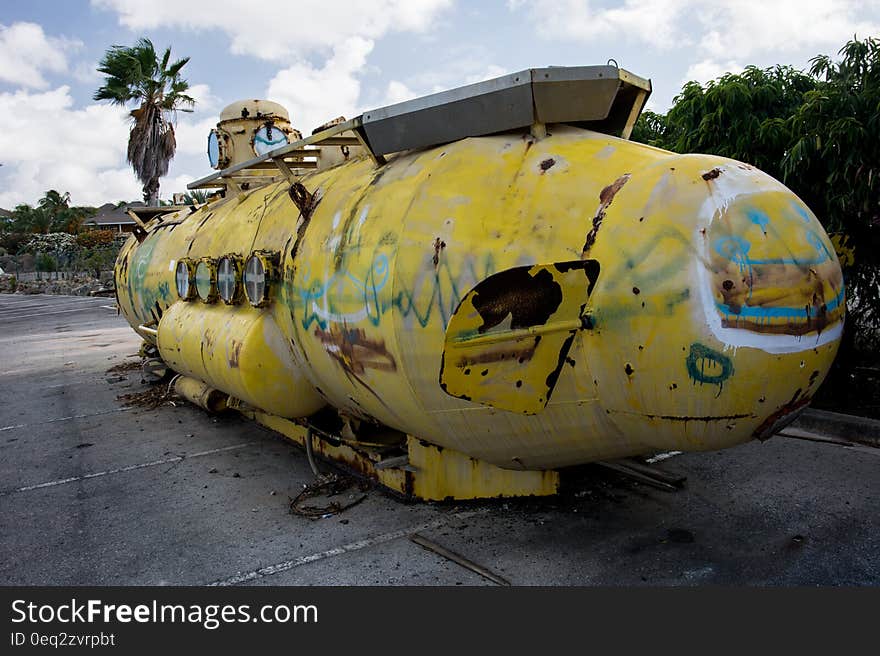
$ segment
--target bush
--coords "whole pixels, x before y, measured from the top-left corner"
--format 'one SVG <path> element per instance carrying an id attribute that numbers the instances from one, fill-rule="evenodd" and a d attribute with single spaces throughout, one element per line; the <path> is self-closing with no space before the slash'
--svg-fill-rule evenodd
<path id="1" fill-rule="evenodd" d="M 56 259 L 47 253 L 39 253 L 36 258 L 36 270 L 42 272 L 47 272 L 56 271 L 58 268 L 58 264 Z"/>
<path id="2" fill-rule="evenodd" d="M 14 255 L 18 253 L 33 237 L 33 235 L 29 233 L 17 232 L 9 232 L 0 234 L 0 246 L 6 250 L 7 254 Z"/>
<path id="3" fill-rule="evenodd" d="M 118 233 L 112 230 L 92 230 L 78 234 L 76 240 L 77 245 L 83 248 L 89 249 L 113 244 Z"/>
<path id="4" fill-rule="evenodd" d="M 74 255 L 77 249 L 76 236 L 66 233 L 49 233 L 43 234 L 32 235 L 30 240 L 22 250 L 36 254 L 51 254 L 56 257 L 63 256 L 70 256 Z"/>

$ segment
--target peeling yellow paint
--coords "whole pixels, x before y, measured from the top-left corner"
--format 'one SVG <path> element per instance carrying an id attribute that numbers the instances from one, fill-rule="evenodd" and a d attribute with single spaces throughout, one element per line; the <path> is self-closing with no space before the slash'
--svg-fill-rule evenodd
<path id="1" fill-rule="evenodd" d="M 398 154 L 378 169 L 364 157 L 304 176 L 299 181 L 317 201 L 304 217 L 288 195 L 288 183 L 273 184 L 155 221 L 143 243 L 128 242 L 116 268 L 120 309 L 133 326 L 161 318 L 158 333 L 163 352 L 174 358 L 173 343 L 185 344 L 190 355 L 171 365 L 267 411 L 291 417 L 327 402 L 347 416 L 376 422 L 502 468 L 539 470 L 654 451 L 719 449 L 766 436 L 807 404 L 831 366 L 842 329 L 845 298 L 837 255 L 814 214 L 781 183 L 746 165 L 716 156 L 675 154 L 572 127 L 551 125 L 544 139 L 520 132 L 465 140 L 427 150 Z M 259 250 L 279 253 L 280 270 L 260 319 L 273 322 L 290 354 L 258 345 L 257 331 L 245 329 L 257 311 L 245 305 L 209 305 L 175 300 L 173 262 Z M 561 291 L 560 305 L 543 322 L 514 322 L 513 312 L 483 332 L 475 299 L 491 276 L 520 269 L 534 277 L 546 270 Z M 542 340 L 529 359 L 498 361 L 474 384 L 459 365 L 477 352 L 501 348 L 523 351 L 539 334 Z M 245 359 L 254 370 L 239 381 L 223 355 L 244 333 L 255 342 Z M 553 273 L 554 263 L 595 261 L 601 271 L 588 294 L 583 270 Z M 195 345 L 205 345 L 206 365 L 195 358 Z M 296 370 L 295 384 L 281 384 Z"/>

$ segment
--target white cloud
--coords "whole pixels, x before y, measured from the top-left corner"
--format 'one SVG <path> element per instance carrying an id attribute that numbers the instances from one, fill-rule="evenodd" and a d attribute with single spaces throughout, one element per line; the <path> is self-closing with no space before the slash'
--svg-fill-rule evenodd
<path id="1" fill-rule="evenodd" d="M 481 72 L 466 76 L 463 84 L 473 84 L 502 76 L 513 71 L 508 70 L 494 64 L 490 64 Z"/>
<path id="2" fill-rule="evenodd" d="M 390 81 L 386 90 L 385 96 L 381 104 L 382 106 L 394 104 L 406 101 L 415 98 L 418 94 L 412 90 L 404 83 L 396 80 Z"/>
<path id="3" fill-rule="evenodd" d="M 319 125 L 340 115 L 350 118 L 360 113 L 360 77 L 367 69 L 367 58 L 376 40 L 391 32 L 425 32 L 441 13 L 453 5 L 453 0 L 300 0 L 296 2 L 282 2 L 257 10 L 242 10 L 241 0 L 153 0 L 147 4 L 140 0 L 92 0 L 93 6 L 117 12 L 121 24 L 133 30 L 141 31 L 161 27 L 170 27 L 193 31 L 217 30 L 229 36 L 231 53 L 285 62 L 285 68 L 278 71 L 268 84 L 267 98 L 285 106 L 291 114 L 291 123 L 306 135 Z M 178 141 L 187 152 L 196 146 L 185 129 Z M 405 86 L 389 85 L 390 96 L 403 98 Z"/>
<path id="4" fill-rule="evenodd" d="M 335 47 L 331 56 L 322 67 L 317 68 L 307 63 L 299 63 L 279 71 L 268 84 L 267 99 L 278 102 L 287 108 L 291 117 L 291 123 L 305 135 L 311 134 L 314 128 L 340 115 L 351 118 L 359 113 L 360 83 L 355 74 L 364 67 L 367 56 L 373 48 L 373 42 L 367 39 L 355 38 L 342 45 Z"/>
<path id="5" fill-rule="evenodd" d="M 80 41 L 63 38 L 47 37 L 40 25 L 28 22 L 18 22 L 8 26 L 0 24 L 0 81 L 32 88 L 43 89 L 49 86 L 42 72 L 63 73 L 67 71 L 67 62 L 66 51 L 77 49 L 83 45 Z"/>
<path id="6" fill-rule="evenodd" d="M 73 68 L 72 75 L 75 80 L 80 83 L 92 86 L 96 88 L 105 81 L 97 69 L 97 62 L 85 61 L 79 61 Z"/>
<path id="7" fill-rule="evenodd" d="M 489 54 L 482 46 L 464 45 L 451 45 L 444 53 L 445 57 L 438 61 L 438 65 L 408 78 L 405 82 L 396 80 L 390 82 L 384 96 L 375 99 L 370 103 L 372 107 L 390 104 L 428 94 L 438 93 L 462 86 L 483 81 L 514 72 L 512 68 L 503 68 L 495 64 L 485 64 Z"/>
<path id="8" fill-rule="evenodd" d="M 217 114 L 222 107 L 222 102 L 220 98 L 213 94 L 209 85 L 205 84 L 192 84 L 185 93 L 195 99 L 194 113 L 208 113 Z"/>
<path id="9" fill-rule="evenodd" d="M 839 46 L 856 33 L 862 38 L 880 31 L 880 24 L 862 18 L 860 11 L 868 4 L 857 0 L 777 0 L 770 2 L 763 0 L 726 1 L 701 5 L 701 21 L 707 30 L 700 41 L 701 50 L 714 57 L 729 57 L 732 52 L 739 58 L 755 53 L 771 51 L 791 51 L 808 47 Z"/>
<path id="10" fill-rule="evenodd" d="M 744 70 L 744 66 L 733 60 L 729 60 L 725 62 L 716 61 L 712 59 L 705 59 L 690 66 L 687 70 L 684 77 L 680 82 L 696 81 L 702 84 L 715 79 L 727 73 L 739 73 Z"/>
<path id="11" fill-rule="evenodd" d="M 239 0 L 152 0 L 91 0 L 96 7 L 117 11 L 121 24 L 138 31 L 160 27 L 174 27 L 191 30 L 220 30 L 230 36 L 232 53 L 253 56 L 269 60 L 301 59 L 312 53 L 324 53 L 338 48 L 352 39 L 377 39 L 392 31 L 426 31 L 438 14 L 452 5 L 452 0 L 301 0 L 276 3 L 248 10 Z"/>
<path id="12" fill-rule="evenodd" d="M 102 105 L 91 105 L 75 110 L 67 85 L 45 92 L 20 91 L 0 94 L 0 116 L 4 116 L 4 129 L 0 131 L 0 150 L 3 166 L 0 170 L 0 207 L 10 208 L 23 201 L 33 205 L 50 187 L 62 192 L 70 191 L 73 204 L 100 204 L 109 200 L 140 198 L 142 187 L 124 161 L 129 128 L 126 113 L 123 109 Z"/>
<path id="13" fill-rule="evenodd" d="M 202 157 L 207 167 L 207 140 L 208 134 L 216 125 L 219 119 L 216 115 L 195 121 L 191 115 L 187 115 L 185 120 L 179 119 L 175 127 L 175 134 L 178 155 L 197 155 Z"/>
<path id="14" fill-rule="evenodd" d="M 678 23 L 687 5 L 693 4 L 692 0 L 627 0 L 612 8 L 594 8 L 589 0 L 531 0 L 527 3 L 514 1 L 508 3 L 511 9 L 518 10 L 524 5 L 536 24 L 539 35 L 545 38 L 589 42 L 599 38 L 611 38 L 615 40 L 638 40 L 659 48 L 668 48 L 688 41 L 688 35 L 682 32 Z"/>
<path id="15" fill-rule="evenodd" d="M 870 8 L 876 10 L 876 3 L 858 0 L 742 0 L 625 0 L 610 8 L 594 8 L 589 0 L 531 0 L 527 3 L 515 0 L 508 3 L 512 10 L 525 9 L 536 24 L 541 37 L 589 43 L 597 39 L 632 39 L 654 47 L 665 49 L 696 46 L 697 54 L 718 61 L 734 56 L 739 60 L 756 54 L 840 45 L 856 33 L 861 37 L 877 33 L 880 29 L 878 22 L 867 18 Z"/>

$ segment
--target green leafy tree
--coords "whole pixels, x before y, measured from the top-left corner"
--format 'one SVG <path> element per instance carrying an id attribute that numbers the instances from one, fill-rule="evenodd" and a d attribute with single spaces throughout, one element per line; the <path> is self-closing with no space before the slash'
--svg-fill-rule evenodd
<path id="1" fill-rule="evenodd" d="M 10 227 L 12 232 L 17 233 L 45 233 L 49 232 L 51 224 L 51 219 L 42 207 L 34 207 L 26 203 L 23 203 L 16 206 L 12 212 Z"/>
<path id="2" fill-rule="evenodd" d="M 105 54 L 97 70 L 106 75 L 105 82 L 94 94 L 94 100 L 106 100 L 116 105 L 125 106 L 132 102 L 138 106 L 130 111 L 132 122 L 128 145 L 127 158 L 138 178 L 142 182 L 145 203 L 154 206 L 158 204 L 159 178 L 167 174 L 170 162 L 176 152 L 176 141 L 172 119 L 177 111 L 190 111 L 195 102 L 186 92 L 190 86 L 181 76 L 181 70 L 189 60 L 189 56 L 171 63 L 171 51 L 168 47 L 160 57 L 149 39 L 142 38 L 132 47 L 112 46 Z"/>
<path id="3" fill-rule="evenodd" d="M 60 193 L 55 190 L 49 190 L 38 202 L 36 207 L 24 203 L 17 206 L 6 220 L 5 232 L 9 233 L 32 234 L 45 234 L 59 232 L 77 233 L 86 219 L 95 213 L 95 208 L 89 207 L 70 206 L 70 196 L 68 192 Z"/>
<path id="4" fill-rule="evenodd" d="M 643 112 L 633 132 L 633 139 L 672 151 L 713 153 L 750 163 L 787 184 L 815 213 L 836 242 L 854 246 L 854 257 L 841 257 L 847 289 L 847 327 L 831 383 L 823 389 L 841 388 L 839 396 L 862 393 L 850 383 L 861 379 L 853 374 L 867 355 L 876 359 L 880 338 L 880 156 L 880 41 L 874 38 L 854 39 L 839 50 L 837 61 L 826 55 L 815 56 L 807 73 L 781 66 L 765 69 L 749 67 L 739 74 L 727 74 L 704 85 L 688 81 L 665 115 Z"/>
<path id="5" fill-rule="evenodd" d="M 816 89 L 806 95 L 804 101 L 786 123 L 790 146 L 783 161 L 783 180 L 811 206 L 829 231 L 844 233 L 854 248 L 854 257 L 845 267 L 851 336 L 863 345 L 874 350 L 880 345 L 880 179 L 880 39 L 852 40 L 839 51 L 841 59 L 837 62 L 824 55 L 812 58 L 811 74 L 819 80 Z"/>
<path id="6" fill-rule="evenodd" d="M 782 162 L 790 143 L 786 121 L 794 115 L 804 102 L 805 94 L 816 89 L 818 81 L 813 77 L 786 66 L 765 69 L 749 66 L 740 74 L 727 74 L 703 87 L 697 82 L 687 82 L 665 116 L 646 112 L 639 118 L 633 138 L 652 145 L 683 153 L 691 152 L 710 153 L 748 162 L 776 177 L 782 178 Z"/>
<path id="7" fill-rule="evenodd" d="M 649 110 L 645 110 L 641 114 L 635 125 L 631 136 L 631 140 L 662 148 L 670 148 L 666 138 L 667 128 L 667 120 L 665 115 L 656 113 Z"/>
<path id="8" fill-rule="evenodd" d="M 66 232 L 73 234 L 78 232 L 86 218 L 95 214 L 95 209 L 90 207 L 70 206 L 70 192 L 61 193 L 51 188 L 38 203 L 38 208 L 46 216 L 42 223 L 45 224 L 45 233 L 54 232 Z"/>

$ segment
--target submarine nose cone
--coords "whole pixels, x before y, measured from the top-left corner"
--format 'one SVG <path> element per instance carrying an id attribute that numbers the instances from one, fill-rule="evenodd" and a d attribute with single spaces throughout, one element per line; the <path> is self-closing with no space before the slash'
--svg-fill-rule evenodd
<path id="1" fill-rule="evenodd" d="M 730 347 L 753 347 L 773 354 L 792 353 L 838 340 L 842 333 L 845 299 L 842 271 L 832 244 L 818 220 L 800 199 L 780 184 L 776 184 L 750 193 L 737 193 L 716 198 L 708 225 L 701 228 L 705 265 L 702 269 L 701 298 L 710 329 L 718 340 Z"/>

